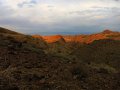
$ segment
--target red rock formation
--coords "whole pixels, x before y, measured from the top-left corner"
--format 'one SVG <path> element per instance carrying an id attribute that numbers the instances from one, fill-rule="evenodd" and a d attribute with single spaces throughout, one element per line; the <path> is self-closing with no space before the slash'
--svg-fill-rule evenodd
<path id="1" fill-rule="evenodd" d="M 51 43 L 58 41 L 64 38 L 60 35 L 55 35 L 53 36 L 42 36 L 42 37 L 46 42 Z"/>
<path id="2" fill-rule="evenodd" d="M 61 40 L 67 42 L 75 42 L 86 43 L 90 43 L 96 40 L 105 39 L 109 39 L 120 40 L 120 33 L 119 32 L 115 32 L 108 30 L 104 30 L 103 32 L 95 34 L 87 35 L 68 35 L 64 36 L 66 35 L 62 36 L 60 35 L 46 36 L 33 35 L 33 37 L 38 38 L 42 38 L 43 39 L 48 43 L 53 43 Z"/>
<path id="3" fill-rule="evenodd" d="M 106 34 L 114 33 L 114 32 L 108 29 L 105 30 L 101 33 Z"/>

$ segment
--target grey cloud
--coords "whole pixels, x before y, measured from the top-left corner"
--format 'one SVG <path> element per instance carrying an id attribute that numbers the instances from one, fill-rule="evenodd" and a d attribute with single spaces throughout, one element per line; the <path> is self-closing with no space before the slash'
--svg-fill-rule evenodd
<path id="1" fill-rule="evenodd" d="M 23 2 L 18 4 L 17 6 L 20 7 L 20 8 L 25 6 L 32 7 L 37 4 L 37 1 L 35 0 L 30 0 L 32 1 L 27 2 L 29 1 L 25 1 Z"/>
<path id="2" fill-rule="evenodd" d="M 92 14 L 92 16 L 99 15 L 104 15 L 113 16 L 117 14 L 118 15 L 120 15 L 120 8 L 118 7 L 97 7 L 95 6 L 88 9 L 84 10 L 82 10 L 72 11 L 67 14 L 73 15 L 71 14 L 76 14 L 81 16 L 88 15 L 89 13 L 90 17 Z"/>
<path id="3" fill-rule="evenodd" d="M 120 1 L 120 0 L 113 0 L 116 1 Z"/>
<path id="4" fill-rule="evenodd" d="M 9 17 L 14 13 L 14 10 L 6 6 L 1 3 L 0 4 L 1 4 L 0 7 L 0 18 Z"/>
<path id="5" fill-rule="evenodd" d="M 27 20 L 24 18 L 12 18 L 8 17 L 10 18 L 5 18 L 0 20 L 0 25 L 3 26 L 11 26 L 16 27 L 17 31 L 28 33 L 26 32 L 30 33 L 31 32 L 37 32 L 37 29 L 38 30 L 42 30 L 47 26 L 41 23 L 37 24 L 38 23 L 33 23 L 28 20 Z M 35 29 L 36 31 L 34 31 Z"/>

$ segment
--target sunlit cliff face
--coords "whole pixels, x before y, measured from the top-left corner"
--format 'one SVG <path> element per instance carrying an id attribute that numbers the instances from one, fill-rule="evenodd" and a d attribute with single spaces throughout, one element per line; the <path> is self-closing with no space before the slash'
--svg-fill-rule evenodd
<path id="1" fill-rule="evenodd" d="M 0 25 L 6 27 L 13 28 L 18 31 L 20 32 L 31 33 L 52 32 L 98 32 L 101 30 L 108 28 L 116 31 L 120 31 L 119 24 L 120 26 L 120 1 L 118 0 L 0 0 L 0 12 L 1 10 L 0 17 Z"/>
<path id="2" fill-rule="evenodd" d="M 74 42 L 85 43 L 89 44 L 87 43 L 91 43 L 96 40 L 107 39 L 120 40 L 120 32 L 115 32 L 108 30 L 104 30 L 104 31 L 99 33 L 87 35 L 55 35 L 47 36 L 33 35 L 34 38 L 37 38 L 45 40 L 47 43 L 53 43 L 58 42 L 62 40 L 65 42 Z"/>

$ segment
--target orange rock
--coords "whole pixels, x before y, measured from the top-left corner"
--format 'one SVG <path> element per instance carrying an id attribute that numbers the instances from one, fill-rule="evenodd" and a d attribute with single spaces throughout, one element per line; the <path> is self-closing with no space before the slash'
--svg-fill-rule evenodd
<path id="1" fill-rule="evenodd" d="M 48 43 L 52 43 L 56 42 L 60 40 L 64 40 L 66 42 L 74 42 L 87 43 L 87 44 L 92 42 L 96 40 L 104 39 L 110 38 L 108 36 L 113 35 L 113 36 L 117 36 L 118 37 L 113 37 L 109 39 L 111 39 L 120 40 L 120 33 L 118 32 L 114 32 L 110 30 L 104 30 L 103 32 L 95 34 L 87 35 L 63 35 L 65 36 L 59 35 L 55 35 L 47 36 L 33 35 L 33 37 L 37 38 L 41 38 L 47 42 Z"/>
<path id="2" fill-rule="evenodd" d="M 42 37 L 46 42 L 51 43 L 58 41 L 63 38 L 61 35 L 55 35 L 51 36 L 42 36 Z"/>

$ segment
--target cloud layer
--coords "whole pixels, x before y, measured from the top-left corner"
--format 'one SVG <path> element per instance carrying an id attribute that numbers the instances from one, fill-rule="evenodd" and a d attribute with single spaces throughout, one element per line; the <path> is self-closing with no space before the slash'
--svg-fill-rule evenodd
<path id="1" fill-rule="evenodd" d="M 87 32 L 96 32 L 107 28 L 110 29 L 118 31 L 120 31 L 120 1 L 118 0 L 73 0 L 0 0 L 0 26 L 11 28 L 13 28 L 18 31 L 21 32 L 27 33 L 50 32 L 78 32 L 82 33 Z"/>

